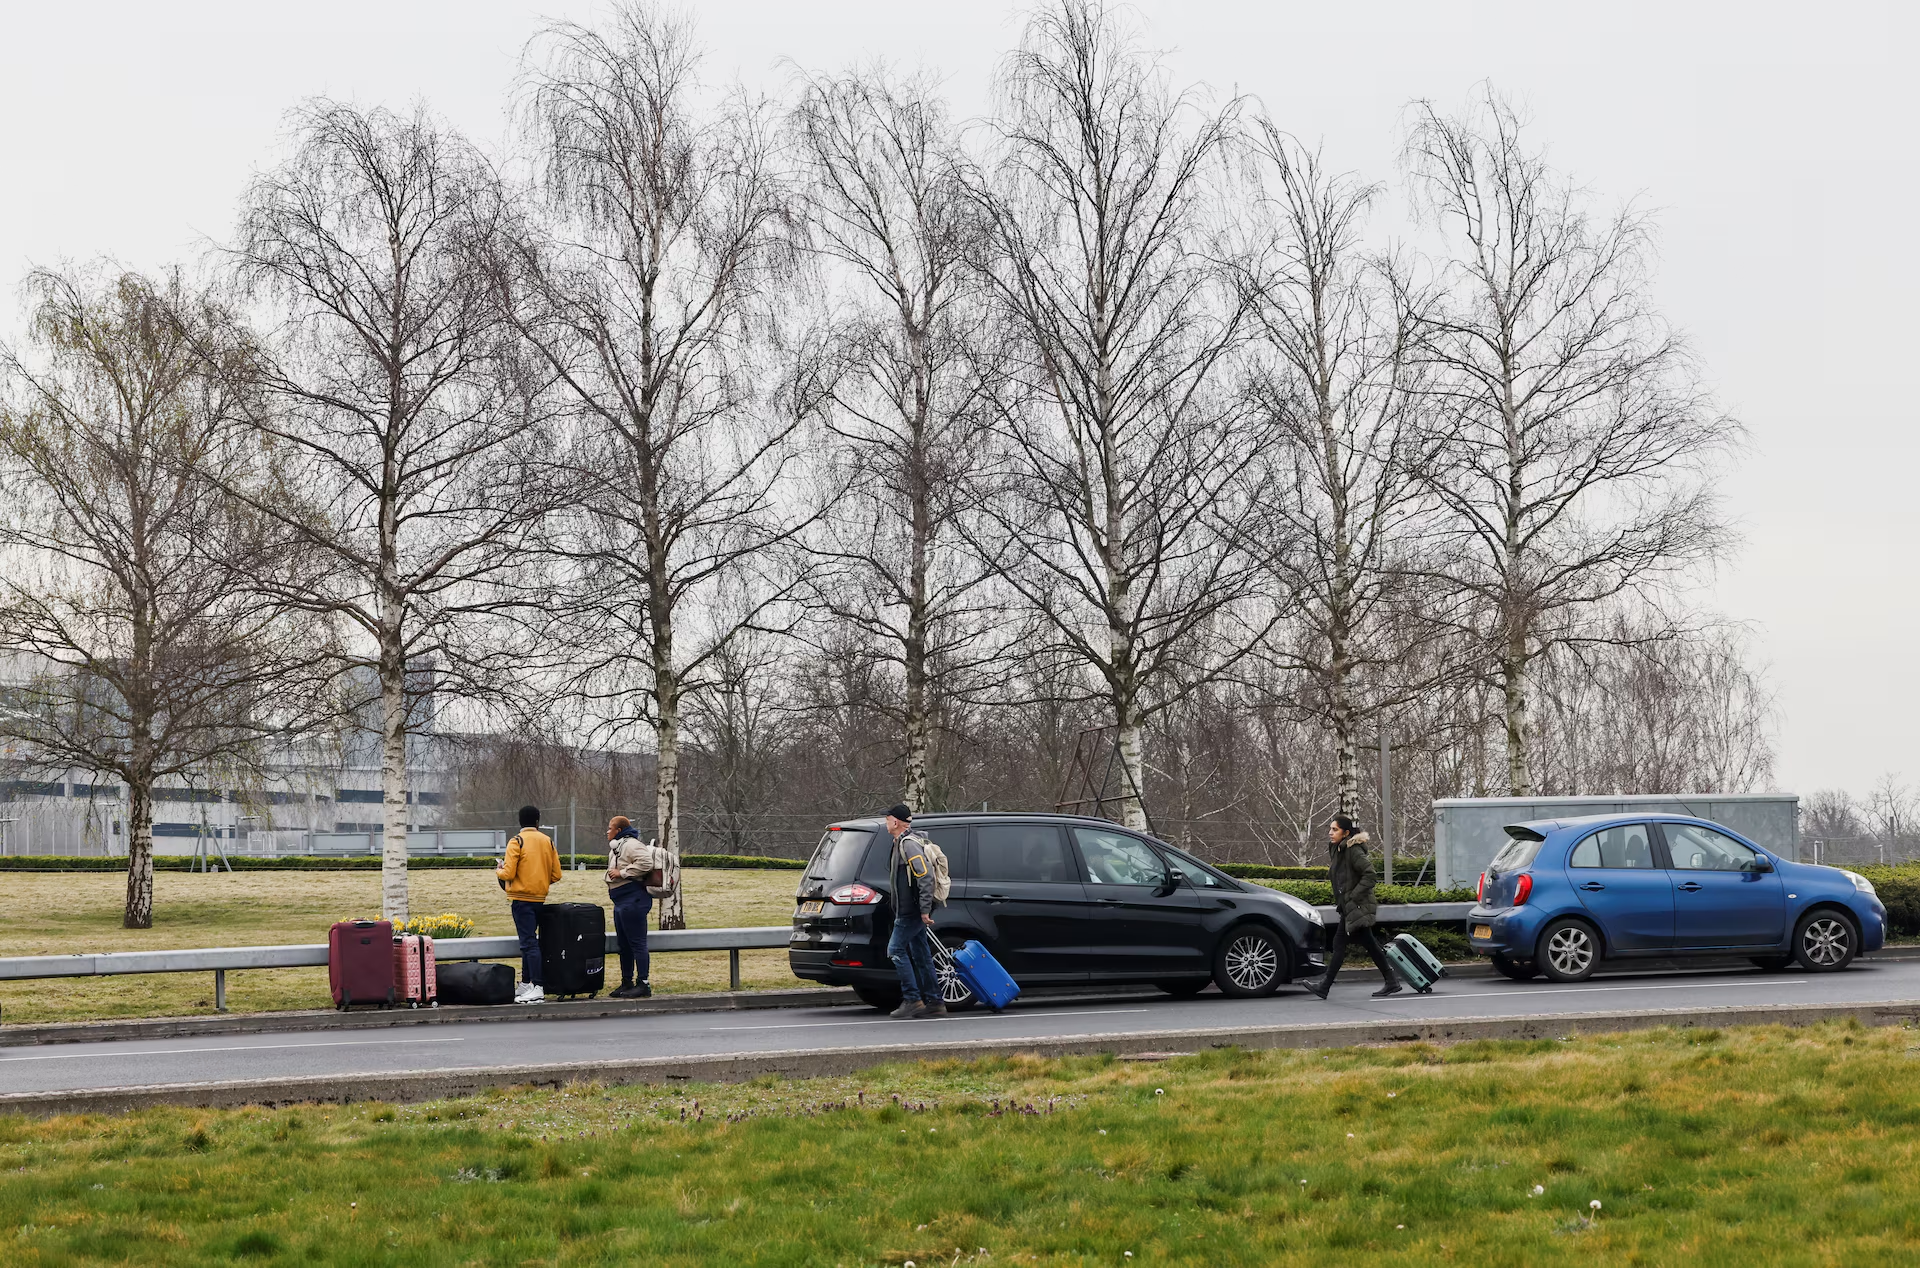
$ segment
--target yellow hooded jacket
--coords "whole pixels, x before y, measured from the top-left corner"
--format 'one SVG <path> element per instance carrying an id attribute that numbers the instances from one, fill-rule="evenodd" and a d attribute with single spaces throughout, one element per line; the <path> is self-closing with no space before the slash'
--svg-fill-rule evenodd
<path id="1" fill-rule="evenodd" d="M 503 881 L 506 894 L 511 900 L 544 903 L 551 885 L 561 879 L 562 871 L 556 851 L 550 838 L 536 828 L 521 828 L 509 842 L 503 862 L 496 870 L 496 876 Z"/>

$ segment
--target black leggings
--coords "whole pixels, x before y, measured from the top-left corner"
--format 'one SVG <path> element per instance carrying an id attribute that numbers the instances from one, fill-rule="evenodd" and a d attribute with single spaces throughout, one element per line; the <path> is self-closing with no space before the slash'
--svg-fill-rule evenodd
<path id="1" fill-rule="evenodd" d="M 1372 926 L 1363 927 L 1350 933 L 1343 925 L 1335 929 L 1327 957 L 1326 978 L 1330 982 L 1339 970 L 1346 956 L 1350 941 L 1359 943 L 1366 948 L 1388 984 L 1396 983 L 1397 978 Z"/>

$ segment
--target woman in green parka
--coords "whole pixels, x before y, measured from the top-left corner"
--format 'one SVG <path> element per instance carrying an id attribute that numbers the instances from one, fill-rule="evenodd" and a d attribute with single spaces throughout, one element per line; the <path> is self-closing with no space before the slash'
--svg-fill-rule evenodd
<path id="1" fill-rule="evenodd" d="M 1403 989 L 1379 941 L 1375 928 L 1378 904 L 1375 895 L 1376 876 L 1366 848 L 1370 838 L 1347 815 L 1336 815 L 1328 826 L 1330 876 L 1341 925 L 1335 930 L 1324 974 L 1303 983 L 1309 990 L 1325 1000 L 1347 953 L 1350 941 L 1365 945 L 1385 980 L 1383 987 L 1373 993 L 1375 997 L 1391 996 Z"/>

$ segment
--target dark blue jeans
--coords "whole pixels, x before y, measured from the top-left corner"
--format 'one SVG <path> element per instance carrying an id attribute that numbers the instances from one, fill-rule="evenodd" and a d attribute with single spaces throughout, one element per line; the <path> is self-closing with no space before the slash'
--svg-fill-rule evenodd
<path id="1" fill-rule="evenodd" d="M 650 962 L 647 942 L 648 916 L 653 904 L 653 897 L 637 881 L 611 891 L 613 907 L 613 921 L 621 967 L 621 986 L 649 981 Z"/>
<path id="2" fill-rule="evenodd" d="M 943 1002 L 929 942 L 931 927 L 924 924 L 917 913 L 909 918 L 896 919 L 887 951 L 896 968 L 904 1001 L 923 1001 L 930 1004 Z"/>
<path id="3" fill-rule="evenodd" d="M 512 900 L 510 906 L 521 953 L 521 976 L 523 984 L 542 985 L 542 964 L 538 933 L 538 915 L 543 904 L 520 900 Z"/>

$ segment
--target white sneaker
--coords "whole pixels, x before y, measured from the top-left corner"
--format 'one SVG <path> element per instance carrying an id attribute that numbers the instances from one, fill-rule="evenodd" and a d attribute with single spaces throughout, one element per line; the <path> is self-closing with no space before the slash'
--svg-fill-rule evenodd
<path id="1" fill-rule="evenodd" d="M 544 1001 L 544 992 L 542 987 L 535 985 L 528 988 L 524 994 L 518 997 L 516 1002 L 528 1004 L 536 1004 Z"/>

